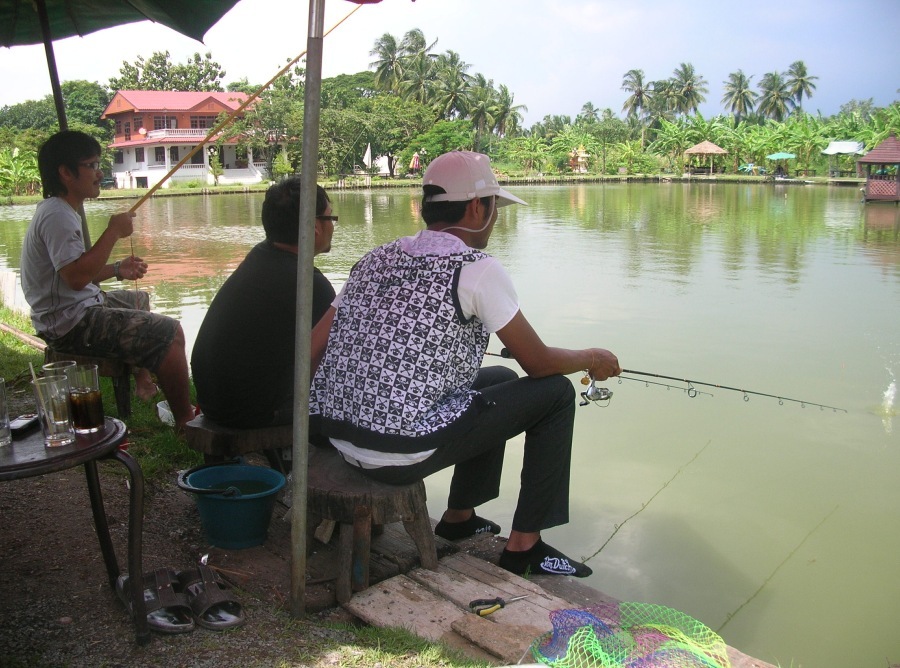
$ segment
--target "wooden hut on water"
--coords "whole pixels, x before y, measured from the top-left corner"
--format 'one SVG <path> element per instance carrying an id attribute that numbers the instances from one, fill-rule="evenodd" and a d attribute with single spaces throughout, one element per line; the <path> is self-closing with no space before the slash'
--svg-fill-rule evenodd
<path id="1" fill-rule="evenodd" d="M 900 203 L 900 141 L 893 133 L 871 151 L 857 161 L 859 165 L 865 165 L 866 171 L 866 183 L 864 191 L 864 198 L 865 202 L 876 201 L 884 201 Z"/>

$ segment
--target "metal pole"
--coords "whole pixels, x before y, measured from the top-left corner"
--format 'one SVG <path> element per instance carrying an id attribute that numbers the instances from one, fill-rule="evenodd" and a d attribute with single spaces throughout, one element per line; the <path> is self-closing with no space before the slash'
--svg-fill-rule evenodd
<path id="1" fill-rule="evenodd" d="M 316 192 L 324 13 L 325 0 L 310 0 L 304 107 L 304 122 L 302 148 L 301 200 L 298 267 L 294 394 L 295 398 L 292 461 L 293 483 L 292 487 L 291 614 L 296 617 L 305 615 L 306 571 L 307 477 L 309 414 L 310 355 L 312 316 L 312 291 Z"/>

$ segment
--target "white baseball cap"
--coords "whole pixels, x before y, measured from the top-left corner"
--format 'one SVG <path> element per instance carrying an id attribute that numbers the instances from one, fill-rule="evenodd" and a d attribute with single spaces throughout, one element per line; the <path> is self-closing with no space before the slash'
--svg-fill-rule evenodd
<path id="1" fill-rule="evenodd" d="M 498 196 L 497 207 L 527 203 L 500 187 L 492 170 L 488 156 L 479 153 L 459 151 L 446 153 L 438 157 L 429 164 L 423 175 L 423 185 L 436 185 L 447 192 L 428 197 L 428 202 L 453 201 L 469 201 L 475 198 Z"/>

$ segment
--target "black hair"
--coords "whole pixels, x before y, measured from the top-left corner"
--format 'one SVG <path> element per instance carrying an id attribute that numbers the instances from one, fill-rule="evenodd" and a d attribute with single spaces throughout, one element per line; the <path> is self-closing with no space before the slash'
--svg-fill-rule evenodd
<path id="1" fill-rule="evenodd" d="M 428 184 L 423 186 L 423 193 L 421 215 L 427 226 L 440 223 L 447 223 L 451 224 L 459 222 L 463 217 L 470 200 L 458 201 L 443 201 L 433 202 L 428 199 L 433 196 L 447 193 L 444 189 L 439 186 Z M 490 207 L 492 196 L 480 198 L 483 206 Z"/>
<path id="2" fill-rule="evenodd" d="M 283 180 L 268 188 L 262 207 L 262 221 L 268 240 L 297 246 L 299 238 L 300 204 L 301 192 L 301 178 L 295 176 Z M 322 186 L 317 185 L 316 204 L 315 212 L 317 216 L 323 215 L 331 200 Z"/>
<path id="3" fill-rule="evenodd" d="M 83 160 L 101 155 L 101 147 L 98 141 L 89 135 L 80 131 L 65 130 L 52 135 L 41 147 L 38 154 L 38 166 L 42 184 L 43 195 L 44 199 L 56 196 L 64 196 L 68 192 L 59 175 L 59 167 L 64 166 L 74 174 L 78 174 L 79 164 Z"/>

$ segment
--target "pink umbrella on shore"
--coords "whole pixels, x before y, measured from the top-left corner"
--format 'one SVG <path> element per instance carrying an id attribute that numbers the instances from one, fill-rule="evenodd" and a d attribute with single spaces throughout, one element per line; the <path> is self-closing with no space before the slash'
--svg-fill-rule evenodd
<path id="1" fill-rule="evenodd" d="M 415 152 L 412 158 L 409 166 L 410 170 L 414 172 L 419 170 L 421 166 L 420 156 L 418 152 Z"/>

